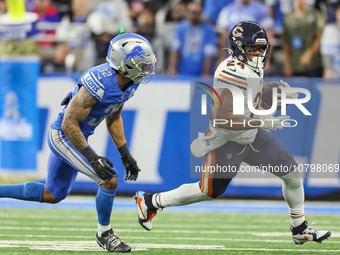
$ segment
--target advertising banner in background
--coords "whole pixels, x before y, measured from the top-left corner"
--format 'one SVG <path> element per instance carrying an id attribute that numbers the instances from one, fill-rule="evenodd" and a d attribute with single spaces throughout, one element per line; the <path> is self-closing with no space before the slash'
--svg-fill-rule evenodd
<path id="1" fill-rule="evenodd" d="M 135 96 L 125 104 L 122 115 L 125 128 L 125 133 L 130 150 L 142 171 L 136 182 L 129 182 L 124 180 L 125 171 L 122 165 L 119 154 L 109 136 L 104 122 L 99 126 L 94 135 L 89 138 L 89 142 L 99 155 L 107 157 L 112 161 L 119 172 L 119 182 L 118 193 L 132 193 L 138 190 L 157 192 L 169 190 L 189 182 L 195 182 L 199 179 L 190 178 L 190 160 L 194 160 L 200 165 L 204 158 L 192 158 L 190 151 L 190 144 L 196 137 L 198 132 L 204 132 L 208 125 L 209 109 L 207 108 L 207 122 L 193 123 L 195 132 L 190 132 L 190 104 L 199 104 L 202 99 L 203 90 L 190 88 L 190 80 L 183 78 L 171 79 L 158 77 L 146 85 L 140 86 Z M 311 93 L 311 100 L 304 106 L 311 112 L 313 116 L 306 116 L 296 107 L 292 106 L 287 108 L 287 114 L 300 123 L 296 127 L 283 129 L 272 133 L 294 156 L 298 164 L 308 164 L 309 168 L 304 174 L 304 181 L 306 196 L 317 198 L 327 194 L 340 191 L 340 182 L 339 171 L 333 171 L 327 178 L 321 173 L 317 171 L 318 164 L 332 164 L 336 167 L 339 163 L 340 147 L 340 137 L 337 132 L 340 128 L 340 122 L 336 112 L 340 107 L 340 101 L 336 99 L 340 92 L 340 83 L 334 82 L 326 82 L 320 79 L 284 79 L 293 86 L 308 89 Z M 39 133 L 38 140 L 37 167 L 39 180 L 44 181 L 46 177 L 46 167 L 50 151 L 47 145 L 46 138 L 48 127 L 55 117 L 62 109 L 60 103 L 67 93 L 75 87 L 78 76 L 70 77 L 49 77 L 40 77 L 38 84 L 37 93 L 37 103 L 39 114 L 39 126 L 33 130 Z M 281 197 L 281 180 L 277 178 L 263 178 L 266 176 L 241 176 L 232 181 L 224 195 L 229 196 L 258 197 Z M 97 184 L 84 175 L 80 174 L 73 186 L 73 191 L 80 192 L 96 192 Z M 34 157 L 33 149 L 27 149 L 20 153 L 20 162 L 31 162 Z M 25 109 L 31 113 L 20 112 L 30 124 L 33 109 Z M 12 160 L 17 160 L 19 153 L 11 153 Z M 208 96 L 207 105 L 211 104 Z M 272 80 L 280 80 L 278 77 Z"/>
<path id="2" fill-rule="evenodd" d="M 38 110 L 36 104 L 36 85 L 39 77 L 40 61 L 38 57 L 22 56 L 18 57 L 0 57 L 0 100 L 1 104 L 0 113 L 0 140 L 1 144 L 0 157 L 0 171 L 37 171 L 36 157 L 38 150 L 38 135 L 39 127 Z"/>
<path id="3" fill-rule="evenodd" d="M 39 124 L 38 110 L 36 104 L 36 89 L 37 83 L 40 73 L 40 60 L 38 54 L 38 43 L 31 38 L 38 32 L 35 28 L 38 20 L 38 15 L 34 13 L 25 12 L 25 8 L 24 1 L 7 1 L 7 13 L 0 15 L 0 113 L 0 182 L 19 182 L 36 178 L 37 164 L 36 160 L 38 148 Z"/>

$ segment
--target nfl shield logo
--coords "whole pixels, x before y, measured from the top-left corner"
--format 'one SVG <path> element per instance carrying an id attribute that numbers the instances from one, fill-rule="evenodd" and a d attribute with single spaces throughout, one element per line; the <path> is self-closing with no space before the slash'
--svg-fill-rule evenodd
<path id="1" fill-rule="evenodd" d="M 227 159 L 231 159 L 232 158 L 232 154 L 227 154 Z"/>

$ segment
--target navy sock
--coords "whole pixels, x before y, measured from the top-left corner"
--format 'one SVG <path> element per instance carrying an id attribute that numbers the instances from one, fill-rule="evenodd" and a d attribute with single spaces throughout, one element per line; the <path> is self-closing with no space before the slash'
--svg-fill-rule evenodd
<path id="1" fill-rule="evenodd" d="M 4 185 L 0 185 L 0 197 L 5 197 L 23 200 L 29 201 L 33 201 L 42 202 L 44 185 L 43 183 L 35 182 L 27 182 L 25 183 L 20 184 Z"/>
<path id="2" fill-rule="evenodd" d="M 151 193 L 144 193 L 144 199 L 145 203 L 148 208 L 148 210 L 152 211 L 156 211 L 158 209 L 153 205 L 152 200 L 153 194 Z"/>
<path id="3" fill-rule="evenodd" d="M 114 199 L 116 192 L 116 190 L 104 189 L 106 188 L 99 187 L 96 198 L 96 207 L 98 216 L 98 220 L 99 224 L 104 225 L 109 225 L 110 223 L 110 219 L 113 205 Z"/>

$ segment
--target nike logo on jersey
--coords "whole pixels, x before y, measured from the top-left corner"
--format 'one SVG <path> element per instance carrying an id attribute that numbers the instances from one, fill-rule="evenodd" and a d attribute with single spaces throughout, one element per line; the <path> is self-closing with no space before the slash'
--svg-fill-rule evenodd
<path id="1" fill-rule="evenodd" d="M 233 69 L 229 68 L 228 70 L 235 72 L 236 72 L 236 68 Z"/>

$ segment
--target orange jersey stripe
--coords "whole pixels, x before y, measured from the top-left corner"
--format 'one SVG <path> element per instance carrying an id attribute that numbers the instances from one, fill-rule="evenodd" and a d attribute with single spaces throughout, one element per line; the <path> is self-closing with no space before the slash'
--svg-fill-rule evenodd
<path id="1" fill-rule="evenodd" d="M 247 86 L 248 84 L 244 82 L 243 82 L 233 79 L 221 74 L 219 74 L 219 76 L 228 80 L 241 84 Z"/>
<path id="2" fill-rule="evenodd" d="M 205 171 L 202 171 L 201 176 L 201 184 L 202 182 L 201 190 L 202 194 L 204 191 L 204 183 L 205 175 Z M 208 155 L 208 154 L 205 156 L 204 167 L 203 169 L 205 170 L 207 169 Z M 212 133 L 212 131 L 209 131 L 207 134 L 207 136 L 210 136 Z"/>
<path id="3" fill-rule="evenodd" d="M 205 171 L 202 171 L 201 176 L 201 184 L 202 182 L 201 190 L 202 194 L 204 191 L 205 175 Z M 208 153 L 205 157 L 204 165 L 203 170 L 206 170 L 207 169 L 208 155 Z"/>
<path id="4" fill-rule="evenodd" d="M 292 216 L 290 215 L 291 218 L 300 218 L 305 216 L 305 214 L 298 216 Z"/>
<path id="5" fill-rule="evenodd" d="M 213 177 L 214 172 L 210 172 L 209 174 L 208 185 L 208 191 L 207 196 L 210 197 L 211 197 L 212 193 L 213 193 L 213 189 L 212 185 Z M 215 150 L 211 152 L 212 159 L 211 164 L 211 166 L 215 166 L 216 159 L 215 158 Z"/>

